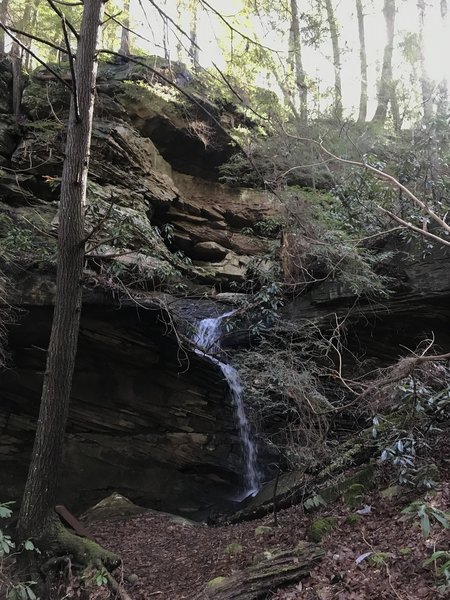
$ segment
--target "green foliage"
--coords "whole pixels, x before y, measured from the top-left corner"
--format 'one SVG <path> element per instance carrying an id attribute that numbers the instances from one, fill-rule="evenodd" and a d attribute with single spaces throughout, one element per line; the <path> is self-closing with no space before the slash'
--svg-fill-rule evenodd
<path id="1" fill-rule="evenodd" d="M 390 558 L 392 558 L 392 554 L 387 552 L 383 552 L 379 551 L 379 552 L 372 552 L 368 558 L 368 563 L 375 568 L 379 568 L 384 566 L 388 564 Z"/>
<path id="2" fill-rule="evenodd" d="M 418 456 L 418 450 L 428 447 L 426 439 L 430 431 L 439 430 L 440 423 L 445 422 L 450 417 L 450 369 L 442 363 L 431 363 L 396 384 L 391 392 L 392 409 L 394 413 L 403 415 L 401 428 L 397 421 L 383 420 L 377 417 L 372 429 L 374 436 L 383 436 L 384 446 L 380 458 L 383 463 L 391 465 L 395 468 L 396 476 L 399 483 L 403 485 L 407 484 L 418 488 L 427 490 L 435 487 L 438 476 L 437 467 L 428 460 L 422 459 Z"/>
<path id="3" fill-rule="evenodd" d="M 309 511 L 314 510 L 326 505 L 326 502 L 320 494 L 315 494 L 311 496 L 303 503 L 304 510 Z"/>
<path id="4" fill-rule="evenodd" d="M 450 529 L 450 524 L 449 517 L 444 512 L 430 504 L 421 500 L 417 500 L 406 507 L 402 512 L 406 517 L 415 516 L 419 518 L 422 534 L 425 540 L 429 538 L 432 524 L 435 523 L 445 529 Z"/>
<path id="5" fill-rule="evenodd" d="M 34 586 L 38 583 L 35 581 L 27 581 L 11 585 L 7 592 L 6 596 L 7 600 L 38 600 L 36 595 L 31 586 Z"/>
<path id="6" fill-rule="evenodd" d="M 15 215 L 12 212 L 0 211 L 0 251 L 11 260 L 21 258 L 32 260 L 50 260 L 54 258 L 56 250 L 56 240 L 49 235 L 42 229 L 34 225 L 34 223 L 23 217 Z"/>
<path id="7" fill-rule="evenodd" d="M 424 567 L 434 564 L 435 570 L 437 577 L 441 579 L 437 589 L 440 594 L 446 594 L 450 589 L 450 552 L 445 550 L 439 550 L 434 552 L 431 556 L 422 563 Z"/>
<path id="8" fill-rule="evenodd" d="M 16 553 L 16 544 L 12 540 L 10 536 L 5 534 L 0 527 L 0 589 L 4 586 L 6 590 L 6 600 L 38 600 L 33 588 L 36 584 L 36 581 L 28 581 L 18 582 L 9 577 L 9 568 L 12 556 Z M 15 502 L 5 502 L 0 504 L 0 518 L 10 518 L 12 515 L 11 505 Z M 24 550 L 29 551 L 39 552 L 30 539 L 19 544 L 19 552 Z"/>

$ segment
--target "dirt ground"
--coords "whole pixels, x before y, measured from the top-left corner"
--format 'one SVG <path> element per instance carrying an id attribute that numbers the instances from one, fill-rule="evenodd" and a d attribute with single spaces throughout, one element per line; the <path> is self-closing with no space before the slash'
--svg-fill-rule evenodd
<path id="1" fill-rule="evenodd" d="M 433 565 L 424 567 L 423 562 L 437 549 L 450 549 L 449 531 L 435 524 L 428 539 L 423 538 L 418 517 L 405 518 L 401 510 L 418 496 L 417 492 L 402 490 L 398 496 L 388 499 L 376 491 L 363 498 L 364 514 L 358 514 L 357 509 L 350 509 L 341 501 L 312 514 L 307 514 L 298 506 L 281 511 L 278 515 L 278 527 L 273 526 L 273 517 L 226 526 L 186 525 L 176 523 L 165 517 L 146 515 L 89 524 L 89 529 L 102 545 L 120 554 L 124 561 L 122 574 L 118 575 L 133 600 L 193 600 L 199 598 L 207 582 L 215 577 L 228 575 L 253 563 L 263 552 L 293 548 L 299 541 L 306 539 L 308 527 L 313 520 L 323 516 L 334 516 L 335 525 L 330 533 L 320 542 L 327 555 L 307 578 L 295 586 L 273 592 L 272 600 L 433 600 L 450 596 L 439 595 L 436 588 L 437 578 Z M 450 484 L 443 482 L 427 500 L 434 506 L 447 511 L 450 506 Z M 262 525 L 269 526 L 262 532 L 256 528 Z M 131 574 L 133 583 L 127 581 Z"/>

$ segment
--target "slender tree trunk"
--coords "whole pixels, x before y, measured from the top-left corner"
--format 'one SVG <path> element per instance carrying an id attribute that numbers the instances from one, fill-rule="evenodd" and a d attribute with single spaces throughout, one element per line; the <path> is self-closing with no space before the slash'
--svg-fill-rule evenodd
<path id="1" fill-rule="evenodd" d="M 308 116 L 308 92 L 306 82 L 306 76 L 303 65 L 299 18 L 297 0 L 290 0 L 291 15 L 289 53 L 290 57 L 291 69 L 295 76 L 297 92 L 299 97 L 300 111 L 300 119 L 302 124 L 306 124 Z"/>
<path id="2" fill-rule="evenodd" d="M 36 0 L 34 2 L 30 19 L 30 27 L 28 31 L 35 32 L 38 12 L 40 0 Z M 30 53 L 26 53 L 25 60 L 25 69 L 29 71 L 32 65 L 32 58 Z M 33 41 L 28 37 L 27 43 L 27 47 L 31 50 Z"/>
<path id="3" fill-rule="evenodd" d="M 365 28 L 363 6 L 362 0 L 356 0 L 356 7 L 358 26 L 360 49 L 360 70 L 361 84 L 358 122 L 365 123 L 367 116 L 368 94 L 367 71 L 368 71 L 365 35 Z"/>
<path id="4" fill-rule="evenodd" d="M 193 67 L 194 69 L 198 68 L 199 62 L 199 53 L 197 45 L 198 41 L 198 0 L 191 0 L 189 8 L 190 16 L 190 36 L 191 40 L 190 51 Z"/>
<path id="5" fill-rule="evenodd" d="M 9 0 L 1 0 L 0 7 L 0 20 L 3 24 L 7 24 L 8 18 L 8 10 Z M 5 33 L 2 29 L 0 32 L 0 54 L 5 54 Z"/>
<path id="6" fill-rule="evenodd" d="M 378 86 L 378 104 L 373 118 L 373 122 L 384 125 L 386 121 L 388 108 L 390 100 L 393 108 L 393 112 L 399 112 L 395 108 L 396 104 L 395 87 L 393 79 L 392 63 L 392 59 L 394 44 L 396 7 L 395 0 L 385 0 L 384 5 L 383 12 L 386 24 L 387 40 L 383 56 L 383 62 L 380 80 Z M 394 122 L 397 118 L 397 114 L 393 114 Z"/>
<path id="7" fill-rule="evenodd" d="M 62 177 L 59 216 L 58 257 L 55 305 L 35 441 L 18 522 L 18 539 L 45 540 L 55 529 L 55 515 L 54 510 L 60 469 L 77 345 L 81 307 L 81 285 L 84 257 L 84 208 L 88 170 L 97 66 L 96 47 L 104 0 L 90 0 L 83 3 L 84 7 L 75 67 L 76 83 L 72 97 L 67 133 L 66 151 Z"/>
<path id="8" fill-rule="evenodd" d="M 177 61 L 181 63 L 184 61 L 184 52 L 182 38 L 180 32 L 177 32 L 177 40 L 176 49 Z M 176 23 L 181 29 L 183 26 L 183 2 L 180 0 L 176 4 Z"/>
<path id="9" fill-rule="evenodd" d="M 334 88 L 334 113 L 338 120 L 342 120 L 343 115 L 342 94 L 341 63 L 338 28 L 333 6 L 332 0 L 325 0 L 325 4 L 328 24 L 329 27 L 333 53 L 333 62 L 335 79 Z"/>
<path id="10" fill-rule="evenodd" d="M 444 77 L 439 84 L 438 90 L 437 113 L 439 117 L 446 117 L 448 110 L 448 83 L 446 77 Z M 441 27 L 442 37 L 447 43 L 449 34 L 448 27 L 448 0 L 441 0 L 440 3 Z M 448 45 L 445 46 L 447 49 Z"/>
<path id="11" fill-rule="evenodd" d="M 420 80 L 422 97 L 423 117 L 424 122 L 430 122 L 433 117 L 433 84 L 429 77 L 426 66 L 424 44 L 425 46 L 424 33 L 425 15 L 426 5 L 425 0 L 417 0 L 417 6 L 419 13 L 419 37 L 420 59 L 420 63 L 421 73 Z"/>
<path id="12" fill-rule="evenodd" d="M 121 30 L 121 42 L 119 52 L 126 56 L 130 56 L 130 34 L 129 30 L 130 24 L 130 0 L 124 0 L 123 9 L 123 16 L 121 20 L 123 25 L 124 25 Z"/>

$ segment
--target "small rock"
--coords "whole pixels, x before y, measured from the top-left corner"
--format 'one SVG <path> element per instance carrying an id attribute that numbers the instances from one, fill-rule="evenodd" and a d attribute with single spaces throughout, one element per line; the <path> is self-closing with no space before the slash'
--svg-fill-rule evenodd
<path id="1" fill-rule="evenodd" d="M 255 528 L 255 535 L 261 536 L 259 535 L 265 535 L 271 532 L 272 532 L 272 527 L 268 526 L 264 526 L 262 525 Z"/>
<path id="2" fill-rule="evenodd" d="M 243 549 L 242 545 L 238 543 L 234 542 L 227 545 L 224 550 L 224 553 L 229 555 L 233 555 L 241 552 Z"/>
<path id="3" fill-rule="evenodd" d="M 130 584 L 134 584 L 138 582 L 139 581 L 139 577 L 135 574 L 131 574 L 127 576 L 126 579 Z"/>

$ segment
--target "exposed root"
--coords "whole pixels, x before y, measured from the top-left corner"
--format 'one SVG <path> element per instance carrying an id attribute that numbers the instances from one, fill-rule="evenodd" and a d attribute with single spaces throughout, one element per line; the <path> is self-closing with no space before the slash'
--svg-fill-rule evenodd
<path id="1" fill-rule="evenodd" d="M 58 522 L 52 525 L 49 531 L 45 534 L 40 542 L 40 548 L 42 552 L 53 557 L 57 557 L 70 555 L 75 563 L 85 567 L 91 564 L 97 564 L 100 562 L 109 572 L 120 566 L 121 560 L 119 556 L 105 549 L 95 542 L 89 539 L 79 536 L 68 529 Z"/>

